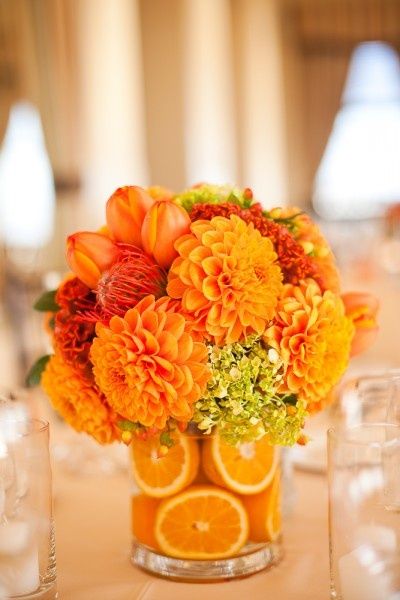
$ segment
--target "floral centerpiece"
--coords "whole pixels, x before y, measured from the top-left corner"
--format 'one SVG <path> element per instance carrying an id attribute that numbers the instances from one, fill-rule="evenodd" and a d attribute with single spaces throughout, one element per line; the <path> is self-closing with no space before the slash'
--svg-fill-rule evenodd
<path id="1" fill-rule="evenodd" d="M 46 293 L 35 307 L 47 311 L 46 323 L 54 346 L 54 354 L 42 358 L 32 371 L 63 418 L 78 431 L 86 432 L 102 444 L 120 440 L 132 446 L 132 466 L 140 493 L 133 498 L 134 511 L 142 516 L 132 525 L 137 543 L 151 552 L 172 558 L 215 560 L 239 555 L 248 544 L 274 542 L 279 532 L 278 471 L 275 446 L 307 442 L 303 430 L 306 416 L 321 409 L 345 370 L 351 355 L 367 347 L 376 333 L 376 303 L 365 295 L 340 295 L 339 277 L 332 252 L 315 223 L 298 208 L 263 209 L 250 190 L 199 184 L 176 195 L 161 188 L 119 187 L 106 204 L 106 226 L 96 232 L 76 232 L 67 239 L 67 259 L 71 272 L 55 292 Z M 220 510 L 231 525 L 222 535 L 221 523 L 213 517 Z M 195 511 L 200 505 L 202 518 Z"/>

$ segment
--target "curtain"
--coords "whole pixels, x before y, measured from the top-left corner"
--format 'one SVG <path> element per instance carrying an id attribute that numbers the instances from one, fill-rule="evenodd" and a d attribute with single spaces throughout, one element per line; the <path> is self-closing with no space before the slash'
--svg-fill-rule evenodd
<path id="1" fill-rule="evenodd" d="M 145 185 L 151 182 L 177 189 L 202 180 L 251 186 L 266 199 L 280 203 L 285 202 L 285 153 L 282 141 L 284 126 L 282 110 L 282 79 L 279 62 L 277 12 L 277 0 L 167 0 L 18 0 L 10 5 L 16 32 L 21 22 L 25 24 L 18 47 L 19 63 L 17 73 L 21 83 L 17 92 L 39 106 L 44 126 L 48 149 L 57 180 L 81 182 L 81 190 L 90 212 L 95 214 L 116 185 L 130 183 Z M 261 69 L 265 77 L 257 77 Z"/>
<path id="2" fill-rule="evenodd" d="M 135 183 L 140 185 L 159 184 L 176 189 L 204 180 L 250 186 L 266 206 L 289 202 L 304 205 L 309 201 L 313 178 L 337 111 L 351 51 L 360 40 L 378 38 L 398 44 L 400 37 L 400 3 L 396 0 L 2 0 L 0 10 L 0 133 L 4 132 L 8 108 L 17 97 L 24 97 L 39 106 L 58 189 L 80 190 L 81 200 L 73 205 L 73 213 L 61 206 L 64 230 L 78 220 L 76 209 L 84 210 L 88 225 L 100 224 L 105 200 L 117 185 Z"/>
<path id="3" fill-rule="evenodd" d="M 282 18 L 285 42 L 287 129 L 289 135 L 288 156 L 290 190 L 289 195 L 305 205 L 309 201 L 315 174 L 327 143 L 336 114 L 339 108 L 351 55 L 355 47 L 364 41 L 379 40 L 387 42 L 400 52 L 400 2 L 396 0 L 289 0 L 283 5 Z"/>

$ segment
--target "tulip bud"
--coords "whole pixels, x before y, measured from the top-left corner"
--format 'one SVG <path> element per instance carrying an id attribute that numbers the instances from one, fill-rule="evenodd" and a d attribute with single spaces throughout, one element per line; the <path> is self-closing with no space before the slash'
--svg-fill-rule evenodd
<path id="1" fill-rule="evenodd" d="M 165 200 L 172 200 L 174 195 L 173 192 L 166 188 L 159 186 L 152 186 L 148 188 L 146 188 L 146 192 L 152 197 L 154 201 Z"/>
<path id="2" fill-rule="evenodd" d="M 378 332 L 378 328 L 376 318 L 379 306 L 377 298 L 370 294 L 364 293 L 346 293 L 341 296 L 345 306 L 346 316 L 352 320 L 355 327 L 355 333 L 353 339 L 350 355 L 354 356 L 363 352 L 369 348 L 375 340 Z"/>
<path id="3" fill-rule="evenodd" d="M 178 254 L 174 247 L 175 241 L 183 235 L 189 232 L 191 222 L 187 213 L 184 209 L 173 202 L 165 200 L 156 202 L 147 213 L 142 225 L 142 242 L 144 250 L 153 257 L 159 265 L 165 268 L 169 267 Z"/>
<path id="4" fill-rule="evenodd" d="M 129 243 L 141 248 L 141 229 L 144 217 L 147 212 L 154 203 L 154 199 L 143 189 L 136 186 L 124 186 L 116 190 L 109 199 L 106 206 L 106 215 L 107 225 L 114 239 L 119 242 Z"/>
<path id="5" fill-rule="evenodd" d="M 118 258 L 119 254 L 119 250 L 114 242 L 108 238 L 100 234 L 92 232 L 79 232 L 69 236 L 67 240 L 67 248 L 66 259 L 71 269 L 80 280 L 93 290 L 96 287 L 101 274 L 109 268 Z"/>

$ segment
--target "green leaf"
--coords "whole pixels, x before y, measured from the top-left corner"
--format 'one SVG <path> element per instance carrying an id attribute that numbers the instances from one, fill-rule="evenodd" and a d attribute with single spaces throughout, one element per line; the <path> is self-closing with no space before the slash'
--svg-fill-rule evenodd
<path id="1" fill-rule="evenodd" d="M 165 431 L 161 433 L 160 438 L 160 443 L 170 448 L 174 445 L 174 442 L 169 433 L 170 432 Z"/>
<path id="2" fill-rule="evenodd" d="M 38 311 L 45 312 L 57 312 L 60 308 L 55 299 L 57 290 L 48 291 L 43 293 L 37 300 L 34 305 L 34 309 Z"/>
<path id="3" fill-rule="evenodd" d="M 25 382 L 28 387 L 33 387 L 40 384 L 41 376 L 48 362 L 52 355 L 46 355 L 39 358 L 34 364 L 31 368 L 28 374 L 27 374 Z"/>
<path id="4" fill-rule="evenodd" d="M 298 399 L 296 394 L 286 394 L 282 396 L 281 396 L 283 401 L 285 404 L 295 406 L 297 402 Z"/>
<path id="5" fill-rule="evenodd" d="M 122 420 L 117 422 L 117 425 L 121 431 L 130 431 L 132 432 L 139 428 L 138 427 L 137 423 L 132 422 L 128 420 Z"/>

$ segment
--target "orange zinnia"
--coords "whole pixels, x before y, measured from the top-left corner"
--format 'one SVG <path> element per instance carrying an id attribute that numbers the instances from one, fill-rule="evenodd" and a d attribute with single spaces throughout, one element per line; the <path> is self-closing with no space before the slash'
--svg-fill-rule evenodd
<path id="1" fill-rule="evenodd" d="M 282 273 L 276 262 L 277 256 L 274 251 L 271 240 L 261 236 L 252 223 L 247 224 L 235 214 L 228 219 L 224 217 L 214 217 L 211 221 L 201 220 L 191 223 L 191 233 L 180 237 L 174 245 L 180 255 L 173 263 L 170 270 L 167 291 L 172 298 L 181 299 L 183 312 L 193 315 L 218 345 L 233 343 L 255 332 L 262 335 L 274 314 L 282 284 Z"/>
<path id="2" fill-rule="evenodd" d="M 118 418 L 115 412 L 110 408 L 101 392 L 77 371 L 65 363 L 60 355 L 56 354 L 50 358 L 43 373 L 41 381 L 43 388 L 50 398 L 53 406 L 70 426 L 79 432 L 85 432 L 102 444 L 109 443 L 120 438 L 116 423 Z"/>
<path id="3" fill-rule="evenodd" d="M 346 317 L 344 305 L 340 297 L 329 291 L 322 292 L 314 280 L 308 280 L 297 286 L 289 284 L 285 285 L 278 305 L 276 320 L 266 333 L 265 340 L 279 352 L 287 367 L 283 391 L 294 393 L 306 401 L 311 412 L 318 410 L 331 389 L 338 381 L 344 372 L 348 364 L 352 339 L 354 334 L 354 327 L 351 320 Z"/>
<path id="4" fill-rule="evenodd" d="M 156 301 L 153 296 L 147 296 L 125 314 L 124 318 L 113 316 L 108 327 L 98 322 L 96 330 L 97 336 L 92 343 L 91 358 L 94 366 L 93 370 L 96 382 L 113 408 L 125 418 L 148 427 L 154 426 L 162 430 L 170 417 L 187 422 L 192 416 L 194 403 L 201 397 L 210 375 L 207 366 L 207 349 L 204 343 L 194 341 L 184 317 L 174 312 L 174 304 L 166 296 Z"/>

